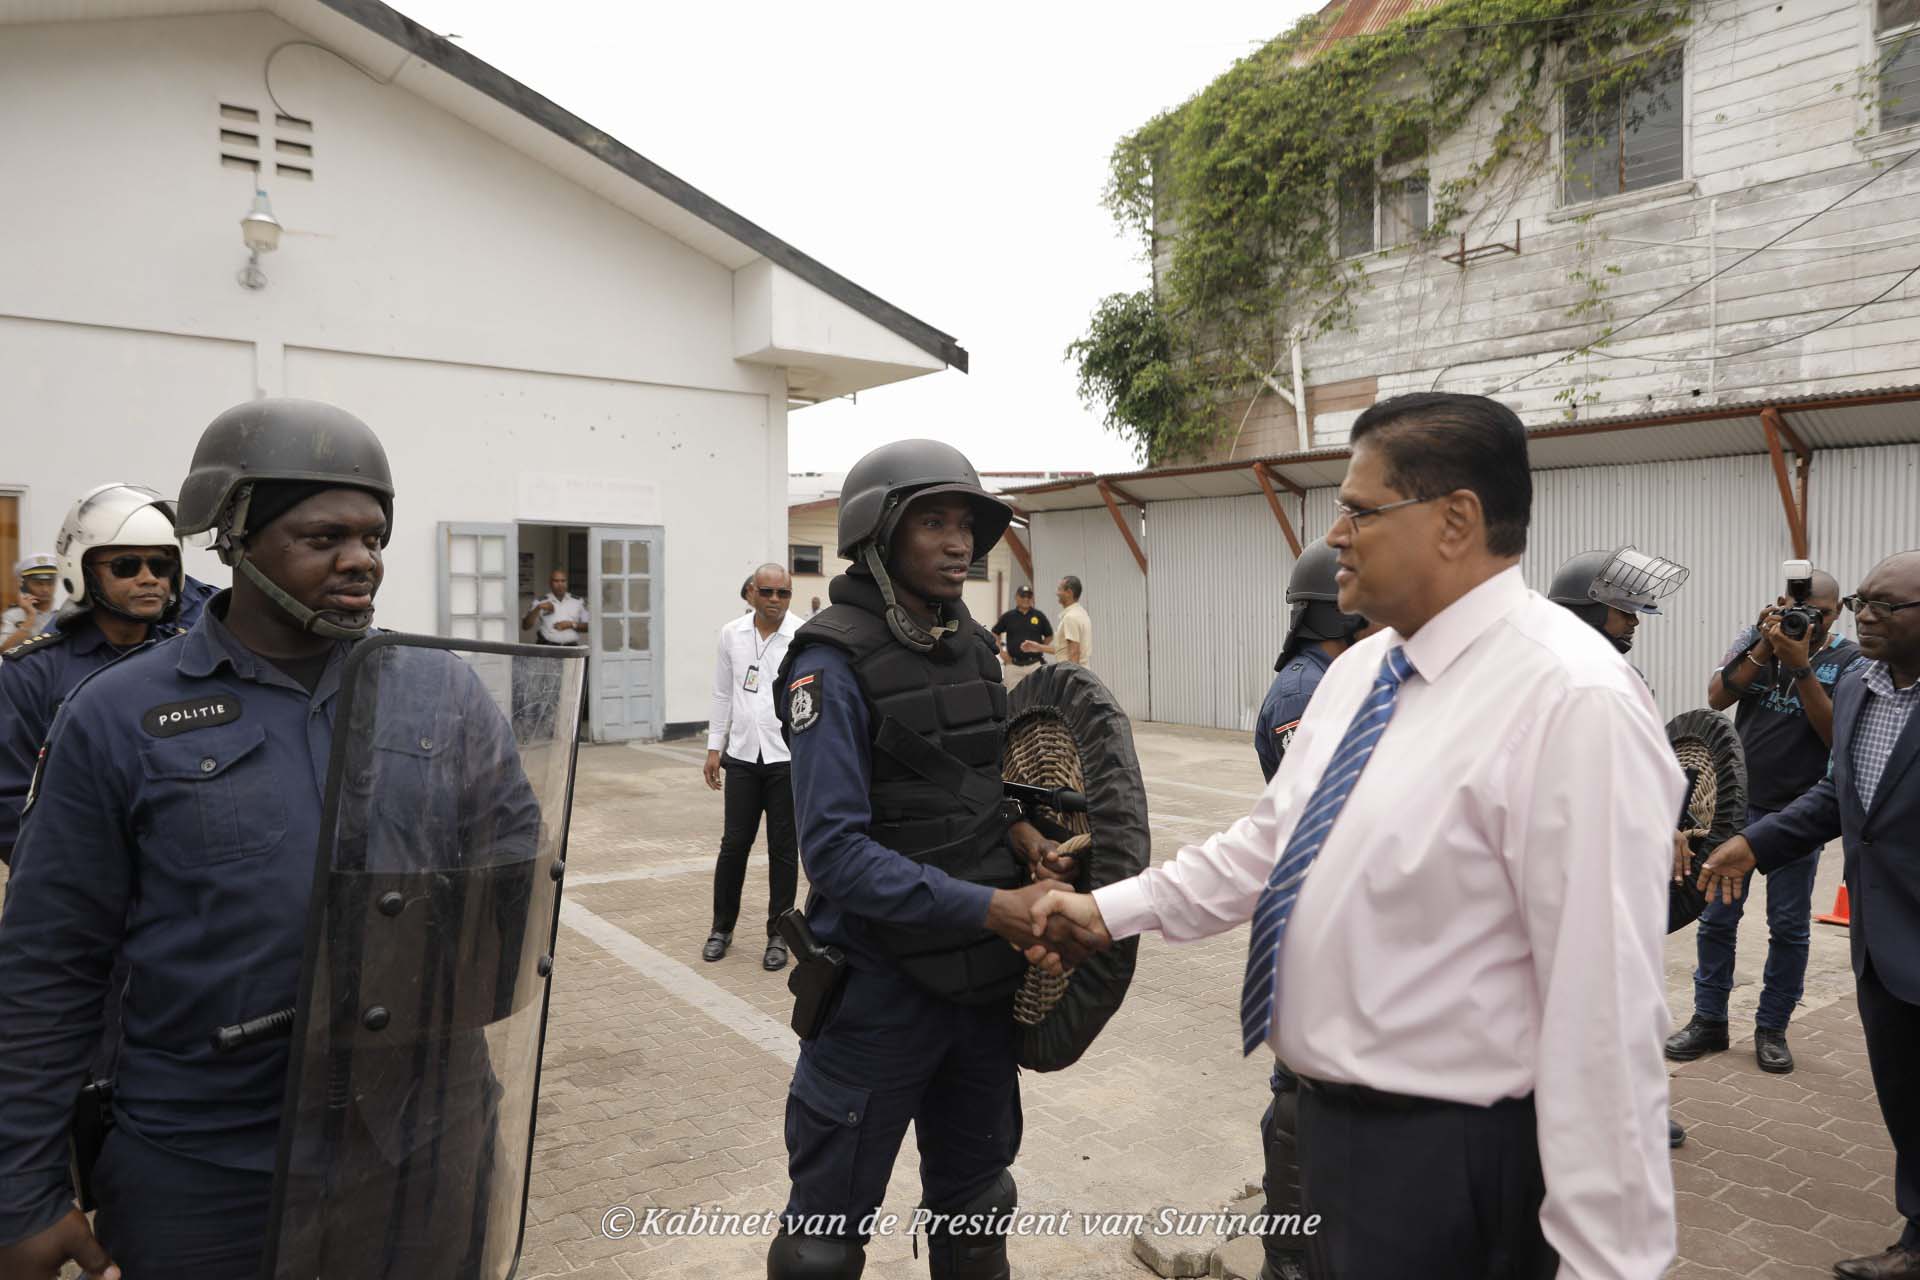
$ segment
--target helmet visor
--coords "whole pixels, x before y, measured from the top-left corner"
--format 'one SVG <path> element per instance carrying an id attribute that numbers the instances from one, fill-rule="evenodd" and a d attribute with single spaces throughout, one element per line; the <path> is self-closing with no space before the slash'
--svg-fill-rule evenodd
<path id="1" fill-rule="evenodd" d="M 1594 601 L 1625 612 L 1658 615 L 1660 611 L 1655 602 L 1672 593 L 1688 578 L 1689 570 L 1673 561 L 1639 552 L 1629 546 L 1617 550 L 1593 581 L 1588 593 Z"/>

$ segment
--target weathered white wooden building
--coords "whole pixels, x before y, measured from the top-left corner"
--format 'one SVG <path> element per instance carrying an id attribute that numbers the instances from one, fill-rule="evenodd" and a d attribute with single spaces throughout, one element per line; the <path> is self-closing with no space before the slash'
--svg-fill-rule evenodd
<path id="1" fill-rule="evenodd" d="M 1526 577 L 1543 590 L 1558 563 L 1578 551 L 1631 543 L 1688 564 L 1694 573 L 1661 618 L 1642 628 L 1635 655 L 1668 713 L 1703 702 L 1706 678 L 1739 627 L 1778 592 L 1780 560 L 1805 553 L 1851 588 L 1880 555 L 1920 544 L 1920 155 L 1920 11 L 1908 0 L 1701 0 L 1682 47 L 1642 101 L 1614 105 L 1611 170 L 1599 184 L 1564 180 L 1558 163 L 1469 213 L 1462 238 L 1431 249 L 1394 245 L 1425 218 L 1419 187 L 1348 210 L 1338 234 L 1368 274 L 1355 329 L 1303 345 L 1297 380 L 1285 361 L 1259 397 L 1236 408 L 1245 425 L 1201 465 L 1034 487 L 1011 495 L 1031 516 L 1036 577 L 1078 572 L 1098 629 L 1098 668 L 1136 716 L 1240 729 L 1252 725 L 1284 627 L 1283 589 L 1300 541 L 1326 532 L 1350 424 L 1364 406 L 1396 393 L 1437 388 L 1494 395 L 1519 409 L 1533 431 L 1537 502 Z M 1485 128 L 1434 141 L 1425 163 L 1436 184 L 1472 165 Z M 1338 27 L 1359 37 L 1405 12 L 1405 4 L 1349 0 Z M 1569 68 L 1554 89 L 1555 148 L 1563 145 L 1568 94 L 1590 68 Z M 1608 281 L 1600 306 L 1576 306 L 1592 292 L 1575 273 Z M 1608 325 L 1619 333 L 1599 351 L 1567 360 Z"/>
<path id="2" fill-rule="evenodd" d="M 121 479 L 175 492 L 200 429 L 222 408 L 255 396 L 293 395 L 333 401 L 362 416 L 385 440 L 400 489 L 379 618 L 387 627 L 507 640 L 552 567 L 566 567 L 594 612 L 591 723 L 597 739 L 652 736 L 705 722 L 713 633 L 738 603 L 718 566 L 785 558 L 789 408 L 967 363 L 954 340 L 849 281 L 557 105 L 376 0 L 0 0 L 0 518 L 27 551 L 48 547 L 69 502 L 93 484 Z M 284 230 L 254 289 L 236 279 L 248 262 L 239 224 L 259 190 Z M 225 570 L 197 557 L 192 571 L 224 583 Z"/>

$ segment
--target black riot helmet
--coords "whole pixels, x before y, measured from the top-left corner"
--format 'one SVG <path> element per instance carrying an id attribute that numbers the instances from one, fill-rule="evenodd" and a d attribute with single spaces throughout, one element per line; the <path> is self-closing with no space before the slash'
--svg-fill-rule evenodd
<path id="1" fill-rule="evenodd" d="M 838 554 L 875 579 L 886 602 L 888 624 L 897 640 L 920 652 L 929 652 L 940 637 L 924 630 L 897 606 L 887 564 L 890 540 L 907 505 L 915 498 L 951 492 L 965 496 L 974 508 L 974 557 L 983 557 L 1001 540 L 1013 517 L 1009 504 L 985 490 L 973 465 L 959 450 L 935 440 L 911 439 L 884 444 L 865 455 L 850 469 L 842 486 L 838 512 Z"/>
<path id="2" fill-rule="evenodd" d="M 1629 545 L 1612 551 L 1600 550 L 1580 553 L 1564 563 L 1555 574 L 1548 592 L 1548 599 L 1567 608 L 1596 629 L 1604 631 L 1607 610 L 1653 615 L 1661 613 L 1655 602 L 1673 592 L 1687 579 L 1690 570 L 1669 560 L 1639 552 Z M 1623 653 L 1627 651 L 1618 639 L 1608 638 Z"/>
<path id="3" fill-rule="evenodd" d="M 884 551 L 907 503 L 916 497 L 937 493 L 958 492 L 971 498 L 975 512 L 975 557 L 983 557 L 998 543 L 1012 519 L 1010 506 L 985 490 L 973 465 L 958 449 L 934 440 L 912 439 L 883 444 L 860 459 L 848 473 L 841 489 L 838 516 L 838 555 L 859 564 L 861 547 L 875 543 Z"/>
<path id="4" fill-rule="evenodd" d="M 1330 640 L 1351 641 L 1367 624 L 1365 617 L 1340 611 L 1337 602 L 1337 551 L 1321 539 L 1303 549 L 1291 572 L 1285 598 L 1291 608 L 1287 635 L 1280 655 L 1275 664 L 1276 671 L 1285 667 L 1308 643 Z"/>
<path id="5" fill-rule="evenodd" d="M 359 639 L 366 627 L 350 628 L 323 617 L 291 597 L 250 562 L 245 553 L 246 539 L 287 509 L 288 485 L 316 492 L 329 488 L 357 488 L 375 495 L 386 514 L 390 540 L 394 489 L 385 449 L 368 426 L 352 414 L 329 404 L 301 399 L 266 398 L 238 405 L 217 416 L 202 433 L 176 507 L 177 535 L 212 534 L 212 545 L 224 563 L 236 568 L 310 632 L 339 639 Z M 256 489 L 273 493 L 272 514 L 265 520 L 251 518 Z"/>

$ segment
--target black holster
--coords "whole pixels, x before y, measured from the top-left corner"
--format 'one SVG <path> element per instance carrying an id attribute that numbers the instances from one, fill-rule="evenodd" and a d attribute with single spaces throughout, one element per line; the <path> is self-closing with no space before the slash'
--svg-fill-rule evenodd
<path id="1" fill-rule="evenodd" d="M 76 1100 L 69 1130 L 70 1172 L 77 1201 L 83 1211 L 92 1211 L 96 1206 L 93 1190 L 93 1174 L 108 1134 L 114 1126 L 112 1106 L 114 1086 L 110 1079 L 94 1079 L 83 1087 Z"/>
<path id="2" fill-rule="evenodd" d="M 790 1026 L 803 1041 L 815 1038 L 828 1019 L 849 974 L 846 957 L 837 948 L 820 945 L 811 933 L 803 913 L 797 909 L 789 909 L 776 918 L 775 927 L 797 959 L 788 977 L 788 988 L 796 999 Z"/>

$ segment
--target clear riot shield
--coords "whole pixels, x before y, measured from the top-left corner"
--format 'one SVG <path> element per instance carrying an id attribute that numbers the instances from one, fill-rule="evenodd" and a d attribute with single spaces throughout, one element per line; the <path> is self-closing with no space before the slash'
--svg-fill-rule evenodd
<path id="1" fill-rule="evenodd" d="M 296 1007 L 263 1276 L 273 1280 L 508 1280 L 518 1261 L 585 669 L 583 650 L 388 635 L 362 641 L 347 663 L 336 719 L 302 981 Z"/>

